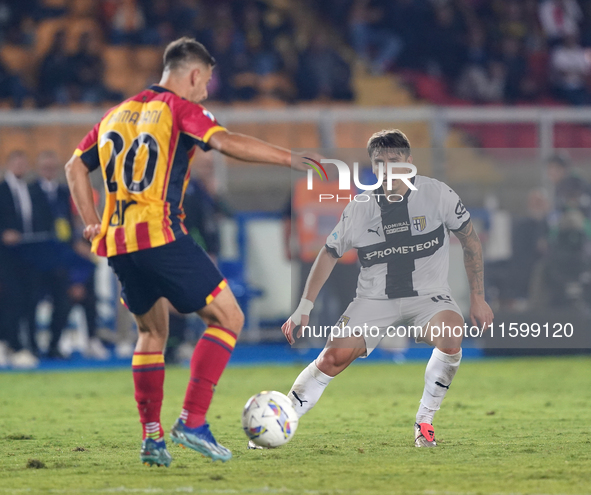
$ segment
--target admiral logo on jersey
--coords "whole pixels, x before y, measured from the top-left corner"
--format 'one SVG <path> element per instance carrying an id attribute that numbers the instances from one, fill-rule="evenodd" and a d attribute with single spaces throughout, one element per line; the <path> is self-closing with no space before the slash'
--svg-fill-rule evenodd
<path id="1" fill-rule="evenodd" d="M 384 225 L 384 230 L 385 234 L 392 234 L 400 232 L 408 231 L 409 229 L 409 224 L 406 222 L 402 222 L 388 225 Z"/>

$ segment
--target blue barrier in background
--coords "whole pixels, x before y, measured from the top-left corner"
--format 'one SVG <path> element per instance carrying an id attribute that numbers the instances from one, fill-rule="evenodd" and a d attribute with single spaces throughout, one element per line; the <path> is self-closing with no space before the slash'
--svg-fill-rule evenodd
<path id="1" fill-rule="evenodd" d="M 320 349 L 293 349 L 287 344 L 264 344 L 250 345 L 246 344 L 236 346 L 230 362 L 230 366 L 290 365 L 306 365 L 318 356 Z M 105 361 L 98 361 L 85 358 L 76 352 L 69 360 L 60 361 L 42 359 L 38 368 L 25 372 L 66 371 L 89 370 L 102 370 L 131 368 L 131 358 L 118 358 L 114 357 Z M 361 359 L 356 362 L 381 363 L 396 363 L 418 361 L 427 361 L 431 355 L 432 349 L 426 346 L 410 347 L 404 354 L 404 361 L 400 361 L 400 356 L 388 351 L 378 348 L 366 359 Z M 463 352 L 463 359 L 478 359 L 483 357 L 482 349 L 466 348 Z M 0 369 L 0 372 L 24 372 L 19 370 Z M 188 367 L 188 362 L 182 365 Z"/>

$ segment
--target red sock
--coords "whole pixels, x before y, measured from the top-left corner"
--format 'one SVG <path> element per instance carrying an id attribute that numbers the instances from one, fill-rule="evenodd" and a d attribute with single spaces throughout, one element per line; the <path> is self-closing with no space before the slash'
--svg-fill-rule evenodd
<path id="1" fill-rule="evenodd" d="M 197 344 L 193 353 L 190 366 L 191 370 L 191 375 L 183 406 L 183 416 L 186 416 L 185 424 L 189 427 L 194 428 L 204 424 L 206 414 L 212 399 L 214 389 L 228 362 L 235 345 L 237 336 L 230 330 L 216 326 L 209 326 Z"/>
<path id="2" fill-rule="evenodd" d="M 132 367 L 135 389 L 135 397 L 143 429 L 143 438 L 149 437 L 156 440 L 164 436 L 164 432 L 160 422 L 160 414 L 163 397 L 163 387 L 165 371 L 164 357 L 161 352 L 153 352 L 149 353 L 135 352 L 132 361 Z"/>

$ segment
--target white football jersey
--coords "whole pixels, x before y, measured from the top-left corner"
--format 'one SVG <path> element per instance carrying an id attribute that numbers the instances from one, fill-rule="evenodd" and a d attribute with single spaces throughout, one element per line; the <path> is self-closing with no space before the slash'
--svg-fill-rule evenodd
<path id="1" fill-rule="evenodd" d="M 401 202 L 389 203 L 380 189 L 365 194 L 370 198 L 367 202 L 351 201 L 344 210 L 339 222 L 327 239 L 326 248 L 333 257 L 340 257 L 351 248 L 356 248 L 361 266 L 357 289 L 357 297 L 372 299 L 391 299 L 449 292 L 448 278 L 449 256 L 449 230 L 458 231 L 468 223 L 470 216 L 457 194 L 443 182 L 423 176 L 415 176 L 413 181 L 417 191 L 408 190 Z"/>

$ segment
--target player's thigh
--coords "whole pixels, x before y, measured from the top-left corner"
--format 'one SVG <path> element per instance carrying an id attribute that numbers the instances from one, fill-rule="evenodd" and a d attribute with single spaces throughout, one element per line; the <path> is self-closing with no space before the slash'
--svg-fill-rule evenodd
<path id="1" fill-rule="evenodd" d="M 196 244 L 190 236 L 184 236 L 177 240 L 159 247 L 144 250 L 134 253 L 137 264 L 149 275 L 151 284 L 157 287 L 162 297 L 166 297 L 178 312 L 185 314 L 197 312 L 209 304 L 220 295 L 228 284 L 213 262 L 200 246 Z"/>
<path id="2" fill-rule="evenodd" d="M 453 354 L 460 351 L 463 338 L 464 328 L 464 321 L 462 316 L 456 312 L 451 310 L 445 310 L 437 313 L 431 317 L 426 326 L 426 332 L 424 340 L 428 343 L 436 347 L 443 352 L 449 354 Z"/>
<path id="3" fill-rule="evenodd" d="M 211 302 L 197 312 L 205 322 L 208 325 L 220 326 L 233 332 L 237 335 L 241 332 L 244 322 L 244 316 L 240 308 L 234 295 L 229 286 L 225 286 L 211 301 Z"/>
<path id="4" fill-rule="evenodd" d="M 434 295 L 418 296 L 405 299 L 402 305 L 404 318 L 412 321 L 412 326 L 409 330 L 418 343 L 426 343 L 436 347 L 441 350 L 460 348 L 462 342 L 464 321 L 460 308 L 448 292 Z"/>
<path id="5" fill-rule="evenodd" d="M 367 357 L 377 346 L 384 336 L 384 329 L 399 318 L 399 303 L 394 300 L 375 300 L 356 298 L 349 305 L 332 330 L 328 338 L 327 349 L 337 349 L 352 350 L 350 356 L 361 357 Z M 345 355 L 347 351 L 331 351 Z"/>
<path id="6" fill-rule="evenodd" d="M 136 262 L 137 253 L 127 253 L 129 254 L 118 255 L 108 258 L 108 262 L 116 275 L 121 285 L 121 298 L 126 306 L 134 316 L 144 315 L 151 311 L 154 306 L 163 295 L 160 290 L 160 286 L 151 277 L 150 270 L 140 266 Z"/>

